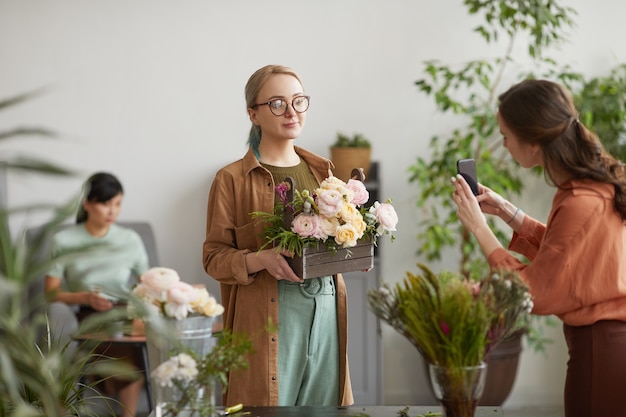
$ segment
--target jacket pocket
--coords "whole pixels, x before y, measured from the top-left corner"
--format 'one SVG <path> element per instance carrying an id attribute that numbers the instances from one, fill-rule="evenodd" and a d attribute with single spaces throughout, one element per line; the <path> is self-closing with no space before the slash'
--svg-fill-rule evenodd
<path id="1" fill-rule="evenodd" d="M 248 249 L 252 251 L 257 251 L 260 246 L 261 239 L 263 228 L 259 226 L 254 222 L 250 222 L 242 226 L 235 228 L 235 244 L 238 249 Z"/>

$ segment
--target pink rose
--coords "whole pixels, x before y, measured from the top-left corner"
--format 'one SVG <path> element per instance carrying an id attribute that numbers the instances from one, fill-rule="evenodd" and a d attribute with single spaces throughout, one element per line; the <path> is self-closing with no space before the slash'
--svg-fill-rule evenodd
<path id="1" fill-rule="evenodd" d="M 375 202 L 373 206 L 370 208 L 370 212 L 374 214 L 378 220 L 379 224 L 377 231 L 378 234 L 381 234 L 386 231 L 395 231 L 398 221 L 398 217 L 396 212 L 394 208 L 391 204 L 387 203 L 383 203 Z"/>
<path id="2" fill-rule="evenodd" d="M 140 285 L 144 287 L 140 290 L 146 295 L 150 295 L 153 298 L 164 300 L 165 292 L 171 288 L 175 283 L 180 282 L 180 278 L 178 274 L 175 270 L 163 267 L 153 267 L 140 276 Z"/>
<path id="3" fill-rule="evenodd" d="M 369 193 L 366 188 L 363 182 L 357 180 L 351 179 L 347 181 L 346 187 L 353 192 L 352 198 L 350 202 L 358 206 L 366 203 L 369 199 Z"/>
<path id="4" fill-rule="evenodd" d="M 301 214 L 294 218 L 292 225 L 292 231 L 296 233 L 302 237 L 311 237 L 320 238 L 321 234 L 319 218 L 315 215 Z"/>
<path id="5" fill-rule="evenodd" d="M 191 285 L 187 283 L 181 282 L 176 282 L 167 292 L 169 301 L 178 304 L 190 304 L 198 299 L 198 294 L 195 288 Z"/>
<path id="6" fill-rule="evenodd" d="M 344 202 L 342 194 L 336 190 L 318 190 L 319 192 L 316 201 L 319 211 L 322 216 L 329 217 L 335 217 L 339 212 L 342 208 Z"/>

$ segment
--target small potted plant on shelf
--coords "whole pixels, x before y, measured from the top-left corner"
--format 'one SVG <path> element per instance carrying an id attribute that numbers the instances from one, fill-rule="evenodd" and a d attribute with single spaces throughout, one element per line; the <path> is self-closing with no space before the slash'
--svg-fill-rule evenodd
<path id="1" fill-rule="evenodd" d="M 336 168 L 333 171 L 334 175 L 344 181 L 349 179 L 353 168 L 363 168 L 365 176 L 368 176 L 371 163 L 371 143 L 365 136 L 359 133 L 349 136 L 339 132 L 335 142 L 330 148 L 331 154 L 331 159 Z"/>

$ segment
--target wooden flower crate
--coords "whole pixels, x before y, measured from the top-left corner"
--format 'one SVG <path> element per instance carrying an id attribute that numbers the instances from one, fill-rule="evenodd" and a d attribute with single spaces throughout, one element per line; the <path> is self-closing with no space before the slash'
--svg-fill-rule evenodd
<path id="1" fill-rule="evenodd" d="M 302 256 L 295 256 L 292 258 L 287 258 L 288 262 L 296 274 L 305 279 L 331 275 L 348 272 L 370 270 L 373 266 L 374 246 L 369 238 L 360 240 L 355 247 L 347 248 L 343 248 L 336 251 L 329 250 L 326 244 L 322 244 L 315 246 L 311 246 L 304 248 Z"/>
<path id="2" fill-rule="evenodd" d="M 359 240 L 356 246 L 348 248 L 330 249 L 324 242 L 317 245 L 311 245 L 304 248 L 302 256 L 295 256 L 292 258 L 287 258 L 289 264 L 296 274 L 304 279 L 314 278 L 324 276 L 328 276 L 340 273 L 359 271 L 364 271 L 373 268 L 374 250 L 374 246 L 371 238 L 367 237 Z M 295 185 L 293 178 L 289 177 L 284 180 L 290 185 L 287 195 L 289 201 L 293 200 L 293 192 Z M 364 181 L 365 177 L 363 169 L 353 169 L 351 178 Z M 283 221 L 286 229 L 290 226 L 294 216 L 285 215 Z"/>

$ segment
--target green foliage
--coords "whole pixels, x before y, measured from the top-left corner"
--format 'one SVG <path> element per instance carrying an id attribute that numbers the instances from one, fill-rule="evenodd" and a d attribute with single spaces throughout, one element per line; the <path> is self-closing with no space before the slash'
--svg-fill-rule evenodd
<path id="1" fill-rule="evenodd" d="M 491 350 L 502 340 L 510 336 L 518 327 L 518 322 L 526 320 L 532 307 L 527 285 L 514 273 L 491 274 L 477 281 L 469 280 L 458 273 L 444 272 L 436 274 L 420 263 L 421 276 L 409 272 L 403 282 L 392 288 L 386 285 L 368 292 L 368 302 L 373 313 L 403 335 L 418 349 L 429 363 L 452 368 L 479 365 Z"/>
<path id="2" fill-rule="evenodd" d="M 215 379 L 222 384 L 224 391 L 228 390 L 228 372 L 247 368 L 246 355 L 254 351 L 251 340 L 244 333 L 234 333 L 229 329 L 224 329 L 217 337 L 217 343 L 211 350 L 202 357 L 192 348 L 179 341 L 170 350 L 169 359 L 158 366 L 152 373 L 153 380 L 163 389 L 167 387 L 173 387 L 174 393 L 164 406 L 164 416 L 179 416 L 189 409 L 194 410 L 191 414 L 206 417 L 214 415 L 212 406 L 204 396 L 197 395 L 205 389 L 213 389 Z M 166 332 L 159 335 L 164 338 L 169 337 Z"/>
<path id="3" fill-rule="evenodd" d="M 82 344 L 77 347 L 52 336 L 46 312 L 47 303 L 42 293 L 35 293 L 31 290 L 50 265 L 40 254 L 44 244 L 59 224 L 75 213 L 78 201 L 74 200 L 61 207 L 42 204 L 12 209 L 0 205 L 0 416 L 37 416 L 58 417 L 95 415 L 88 407 L 90 399 L 102 398 L 95 387 L 98 382 L 110 375 L 128 374 L 129 368 L 106 358 L 94 362 L 94 351 Z M 71 171 L 39 159 L 18 157 L 0 160 L 0 169 L 6 168 L 49 175 L 70 175 Z M 37 210 L 51 211 L 51 218 L 45 226 L 27 240 L 25 230 L 12 234 L 10 228 L 10 215 L 28 213 Z M 34 136 L 54 137 L 49 129 L 35 127 L 11 129 L 0 133 L 0 139 L 6 139 Z M 0 111 L 21 103 L 40 93 L 36 91 L 0 101 Z M 84 376 L 93 376 L 89 382 L 85 382 Z"/>
<path id="4" fill-rule="evenodd" d="M 337 133 L 337 137 L 336 141 L 333 145 L 333 147 L 347 147 L 366 148 L 370 148 L 371 144 L 369 140 L 363 135 L 359 133 L 355 134 L 351 137 L 345 134 L 341 133 Z"/>
<path id="5" fill-rule="evenodd" d="M 241 369 L 247 369 L 248 365 L 246 359 L 246 355 L 254 351 L 251 340 L 245 334 L 239 333 L 233 333 L 228 329 L 224 329 L 218 336 L 218 341 L 211 351 L 206 357 L 199 374 L 214 377 L 218 379 L 226 391 L 228 387 L 228 372 Z"/>
<path id="6" fill-rule="evenodd" d="M 477 244 L 456 219 L 455 208 L 450 198 L 452 187 L 448 178 L 455 174 L 456 160 L 463 158 L 475 158 L 479 181 L 499 193 L 510 195 L 519 195 L 523 189 L 518 167 L 511 162 L 506 151 L 501 145 L 495 110 L 499 85 L 507 67 L 515 62 L 513 54 L 515 41 L 525 36 L 530 39 L 527 49 L 528 55 L 533 60 L 533 68 L 546 68 L 545 73 L 554 74 L 554 66 L 549 58 L 543 56 L 544 49 L 564 40 L 563 30 L 572 25 L 573 9 L 560 7 L 552 0 L 520 0 L 507 2 L 495 1 L 464 1 L 469 13 L 483 16 L 485 22 L 474 30 L 489 44 L 503 38 L 509 38 L 502 56 L 491 61 L 481 60 L 471 61 L 457 68 L 430 60 L 424 63 L 424 77 L 415 83 L 419 90 L 432 98 L 440 111 L 458 115 L 467 122 L 464 128 L 453 130 L 449 137 L 434 136 L 429 144 L 433 154 L 429 159 L 419 158 L 409 169 L 410 177 L 408 181 L 419 185 L 417 207 L 425 211 L 418 238 L 420 245 L 417 252 L 430 260 L 440 260 L 444 248 L 459 245 L 460 269 L 465 276 L 481 274 L 487 267 Z M 494 219 L 489 219 L 490 225 L 502 242 L 506 240 L 504 233 L 497 228 Z M 568 72 L 562 71 L 557 74 L 560 79 L 577 79 Z M 530 71 L 519 76 L 524 79 L 530 75 Z"/>
<path id="7" fill-rule="evenodd" d="M 17 156 L 10 159 L 4 159 L 0 158 L 0 169 L 6 168 L 17 169 L 30 172 L 36 172 L 48 175 L 70 175 L 74 172 L 63 167 L 38 158 L 34 158 L 26 156 Z M 20 126 L 4 131 L 0 131 L 0 140 L 6 140 L 15 138 L 28 137 L 54 138 L 58 135 L 53 131 L 49 129 L 41 127 Z M 24 93 L 6 99 L 0 100 L 0 110 L 5 110 L 25 102 L 42 94 L 45 90 L 39 89 Z"/>
<path id="8" fill-rule="evenodd" d="M 622 64 L 613 69 L 607 77 L 602 76 L 593 78 L 584 83 L 582 87 L 574 97 L 579 114 L 579 119 L 600 137 L 607 151 L 622 161 L 626 160 L 626 64 Z"/>

